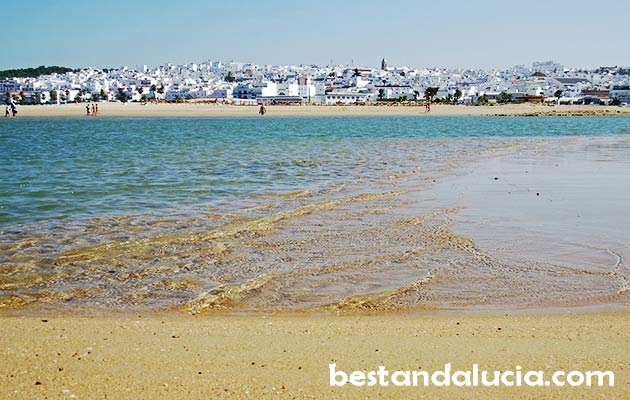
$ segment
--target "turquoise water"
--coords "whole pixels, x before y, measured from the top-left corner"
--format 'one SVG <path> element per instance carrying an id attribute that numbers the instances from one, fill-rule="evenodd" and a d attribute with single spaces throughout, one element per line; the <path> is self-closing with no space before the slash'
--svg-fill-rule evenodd
<path id="1" fill-rule="evenodd" d="M 422 140 L 616 134 L 630 132 L 630 117 L 442 117 L 430 118 L 408 117 L 316 117 L 308 118 L 38 118 L 11 120 L 1 126 L 0 145 L 0 226 L 68 218 L 87 218 L 110 214 L 133 213 L 224 201 L 233 202 L 250 195 L 298 190 L 321 190 L 329 186 L 371 175 L 376 177 L 386 163 L 390 169 L 404 168 L 404 160 L 414 149 L 414 145 L 401 149 L 409 141 Z"/>
<path id="2" fill-rule="evenodd" d="M 559 200 L 579 186 L 579 196 L 593 199 L 593 208 L 612 204 L 615 212 L 621 209 L 624 194 L 603 199 L 593 195 L 598 187 L 582 187 L 579 176 L 598 181 L 599 156 L 609 157 L 603 173 L 624 180 L 630 127 L 630 117 L 395 117 L 388 117 L 154 118 L 18 118 L 0 121 L 0 309 L 19 310 L 50 308 L 57 310 L 149 310 L 180 309 L 195 313 L 210 310 L 343 309 L 446 308 L 580 305 L 606 301 L 630 290 L 624 261 L 629 245 L 615 224 L 593 222 L 583 236 L 602 231 L 601 238 L 616 240 L 594 249 L 579 237 L 571 245 L 540 252 L 540 245 L 519 251 L 520 231 L 529 228 L 527 240 L 542 236 L 526 211 L 531 198 L 522 195 L 515 204 L 508 195 L 518 185 L 534 185 L 518 175 L 532 163 L 553 165 L 560 156 L 572 161 L 552 181 Z M 502 169 L 512 177 L 501 176 L 502 196 L 490 195 L 495 181 L 488 178 L 482 191 L 456 196 L 461 187 L 475 185 L 484 172 L 497 175 Z M 572 229 L 559 219 L 545 234 L 560 238 Z M 548 208 L 534 211 L 549 223 L 558 212 Z M 588 258 L 588 265 L 566 255 L 576 248 Z M 466 218 L 466 229 L 452 229 L 458 215 Z M 550 175 L 541 166 L 532 177 L 543 180 Z M 506 244 L 491 234 L 499 227 Z M 561 186 L 573 172 L 571 188 Z M 607 256 L 618 257 L 609 269 Z M 518 204 L 518 213 L 508 206 Z"/>

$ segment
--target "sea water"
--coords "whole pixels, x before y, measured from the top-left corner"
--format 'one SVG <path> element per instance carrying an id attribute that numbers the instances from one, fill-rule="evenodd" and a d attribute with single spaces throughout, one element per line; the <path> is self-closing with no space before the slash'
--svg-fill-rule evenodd
<path id="1" fill-rule="evenodd" d="M 630 117 L 343 117 L 17 118 L 0 124 L 0 307 L 15 311 L 46 308 L 58 310 L 150 310 L 179 309 L 194 313 L 217 309 L 240 310 L 328 309 L 339 310 L 408 308 L 453 309 L 577 306 L 593 304 L 625 304 L 628 288 L 626 257 L 630 243 L 626 229 Z"/>

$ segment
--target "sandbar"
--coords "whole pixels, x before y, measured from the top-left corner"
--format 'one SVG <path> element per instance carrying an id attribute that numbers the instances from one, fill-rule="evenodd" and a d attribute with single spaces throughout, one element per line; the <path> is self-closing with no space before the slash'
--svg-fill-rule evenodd
<path id="1" fill-rule="evenodd" d="M 419 115 L 423 116 L 456 115 L 496 115 L 500 116 L 519 115 L 533 116 L 538 115 L 578 116 L 587 115 L 630 115 L 630 107 L 583 105 L 564 105 L 552 106 L 536 104 L 518 104 L 475 106 L 434 104 L 428 114 L 422 105 L 268 105 L 265 117 L 282 116 L 354 116 Z M 136 117 L 162 116 L 166 117 L 181 116 L 247 116 L 258 117 L 258 105 L 244 105 L 204 103 L 136 103 L 100 102 L 98 116 Z M 86 116 L 86 103 L 72 103 L 70 104 L 30 106 L 20 106 L 18 117 L 25 116 L 52 117 L 57 116 Z"/>

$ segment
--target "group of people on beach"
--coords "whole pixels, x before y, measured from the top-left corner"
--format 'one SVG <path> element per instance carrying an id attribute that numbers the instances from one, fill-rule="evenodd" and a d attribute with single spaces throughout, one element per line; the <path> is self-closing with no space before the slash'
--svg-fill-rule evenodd
<path id="1" fill-rule="evenodd" d="M 93 104 L 88 103 L 87 105 L 86 103 L 86 115 L 89 116 L 96 116 L 98 113 L 98 105 L 97 103 L 93 103 Z"/>
<path id="2" fill-rule="evenodd" d="M 10 103 L 7 104 L 5 110 L 5 118 L 12 116 L 14 117 L 17 116 L 18 110 L 17 111 L 17 106 L 13 100 L 11 100 Z"/>

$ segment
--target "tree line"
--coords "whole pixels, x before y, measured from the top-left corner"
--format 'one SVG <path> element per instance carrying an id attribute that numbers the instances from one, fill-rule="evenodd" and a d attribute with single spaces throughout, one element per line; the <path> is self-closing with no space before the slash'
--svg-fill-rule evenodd
<path id="1" fill-rule="evenodd" d="M 428 87 L 424 92 L 424 97 L 425 101 L 430 102 L 437 102 L 458 103 L 463 94 L 459 88 L 455 90 L 454 94 L 449 93 L 445 98 L 441 99 L 437 99 L 435 98 L 439 90 L 439 87 Z M 384 101 L 386 92 L 382 87 L 378 91 L 378 101 Z M 419 101 L 421 97 L 420 96 L 420 91 L 414 89 L 413 96 L 413 101 Z M 403 96 L 400 98 L 390 100 L 397 101 L 402 101 L 404 102 L 408 100 L 407 96 Z"/>
<path id="2" fill-rule="evenodd" d="M 49 75 L 55 73 L 60 74 L 64 74 L 70 72 L 77 71 L 70 68 L 58 66 L 44 66 L 44 65 L 34 68 L 24 68 L 18 69 L 0 70 L 0 79 L 9 78 L 34 78 L 38 77 L 42 75 Z"/>

